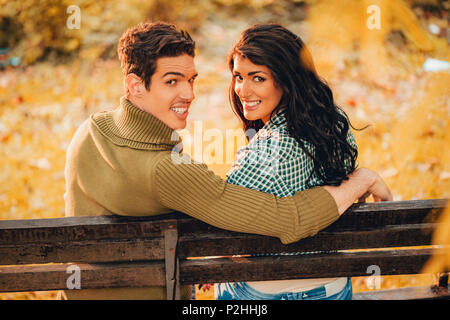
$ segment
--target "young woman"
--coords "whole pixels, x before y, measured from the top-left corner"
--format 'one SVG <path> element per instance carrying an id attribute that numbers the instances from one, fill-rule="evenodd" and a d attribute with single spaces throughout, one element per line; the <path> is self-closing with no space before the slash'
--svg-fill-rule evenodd
<path id="1" fill-rule="evenodd" d="M 235 161 L 227 175 L 227 182 L 284 197 L 292 195 L 297 191 L 324 185 L 340 185 L 355 169 L 358 150 L 345 113 L 336 106 L 331 89 L 317 75 L 309 52 L 300 38 L 282 26 L 275 24 L 261 24 L 250 27 L 242 33 L 240 38 L 231 50 L 228 60 L 230 70 L 233 76 L 230 87 L 230 98 L 233 109 L 242 122 L 249 142 L 247 146 L 238 150 Z M 224 283 L 215 285 L 215 292 L 217 299 L 233 299 L 240 300 L 257 299 L 261 300 L 294 299 L 352 299 L 352 288 L 350 278 L 316 279 L 255 282 Z"/>

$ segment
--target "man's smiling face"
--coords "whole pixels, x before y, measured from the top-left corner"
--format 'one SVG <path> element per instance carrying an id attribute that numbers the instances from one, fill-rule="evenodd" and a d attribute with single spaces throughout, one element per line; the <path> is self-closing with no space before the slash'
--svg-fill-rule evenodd
<path id="1" fill-rule="evenodd" d="M 170 128 L 174 130 L 185 128 L 188 114 L 188 110 L 194 98 L 193 84 L 197 74 L 194 62 L 194 58 L 189 55 L 185 54 L 175 57 L 162 57 L 157 59 L 156 64 L 156 69 L 151 78 L 150 86 L 149 90 L 142 88 L 143 84 L 138 91 L 131 89 L 130 101 L 138 107 L 154 116 L 163 122 Z"/>

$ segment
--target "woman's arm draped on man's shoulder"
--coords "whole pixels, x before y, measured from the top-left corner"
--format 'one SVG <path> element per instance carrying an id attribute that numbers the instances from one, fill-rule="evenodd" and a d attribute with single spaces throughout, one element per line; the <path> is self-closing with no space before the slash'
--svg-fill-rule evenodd
<path id="1" fill-rule="evenodd" d="M 259 234 L 277 237 L 284 243 L 290 243 L 305 237 L 312 236 L 335 221 L 339 217 L 335 201 L 324 188 L 316 188 L 296 193 L 293 197 L 279 198 L 272 195 L 235 185 L 228 184 L 202 164 L 176 164 L 169 155 L 159 160 L 153 172 L 153 177 L 150 179 L 153 183 L 152 189 L 157 193 L 161 204 L 171 209 L 183 212 L 217 227 L 240 232 Z"/>

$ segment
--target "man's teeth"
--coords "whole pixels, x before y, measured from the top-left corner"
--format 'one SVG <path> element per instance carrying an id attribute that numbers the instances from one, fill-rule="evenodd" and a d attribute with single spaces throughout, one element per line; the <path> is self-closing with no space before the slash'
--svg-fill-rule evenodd
<path id="1" fill-rule="evenodd" d="M 187 108 L 172 108 L 170 109 L 179 114 L 184 114 L 186 112 Z"/>
<path id="2" fill-rule="evenodd" d="M 259 101 L 247 102 L 246 103 L 247 106 L 252 107 L 257 105 L 262 102 L 260 101 L 262 100 L 257 100 Z"/>

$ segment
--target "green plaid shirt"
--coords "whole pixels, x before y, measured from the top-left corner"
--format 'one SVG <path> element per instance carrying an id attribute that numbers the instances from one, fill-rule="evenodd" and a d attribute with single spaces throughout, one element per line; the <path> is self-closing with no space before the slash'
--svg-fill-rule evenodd
<path id="1" fill-rule="evenodd" d="M 227 182 L 264 192 L 272 194 L 278 197 L 292 196 L 298 191 L 304 190 L 316 186 L 323 185 L 323 181 L 314 173 L 314 165 L 313 161 L 304 151 L 296 140 L 288 134 L 287 123 L 284 112 L 278 112 L 250 140 L 248 145 L 238 150 L 236 156 L 235 161 L 227 174 Z M 347 138 L 349 142 L 353 147 L 357 147 L 352 131 L 350 128 Z M 304 141 L 305 146 L 310 153 L 314 153 L 314 146 L 308 142 Z M 347 173 L 351 172 L 350 159 L 346 163 L 349 169 Z"/>

